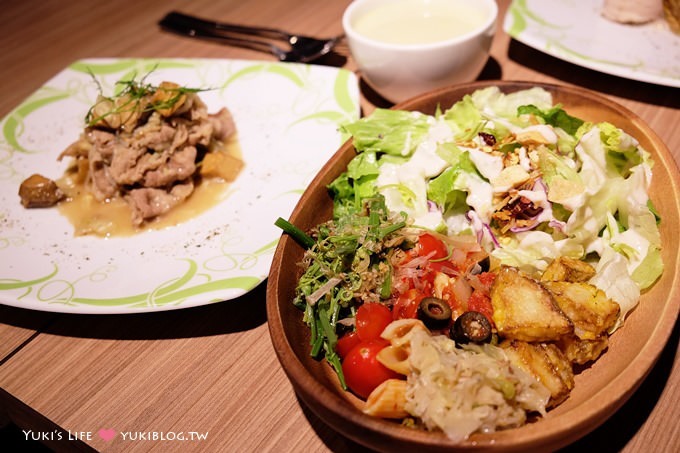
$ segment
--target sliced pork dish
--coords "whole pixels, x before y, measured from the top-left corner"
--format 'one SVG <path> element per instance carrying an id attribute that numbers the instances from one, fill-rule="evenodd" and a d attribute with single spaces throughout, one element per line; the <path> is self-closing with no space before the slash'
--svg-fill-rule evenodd
<path id="1" fill-rule="evenodd" d="M 139 226 L 170 211 L 189 197 L 203 178 L 218 178 L 232 182 L 244 166 L 239 157 L 227 151 L 224 144 L 236 134 L 236 126 L 229 110 L 224 107 L 215 113 L 209 113 L 206 105 L 198 95 L 199 90 L 182 87 L 174 82 L 162 82 L 157 86 L 133 81 L 120 83 L 125 87 L 116 97 L 106 97 L 100 94 L 86 117 L 86 126 L 78 139 L 61 153 L 57 159 L 72 158 L 71 179 L 92 195 L 97 202 L 106 203 L 114 199 L 124 200 L 130 208 L 130 220 L 134 226 Z M 69 190 L 63 188 L 64 184 L 45 184 L 43 178 L 39 188 L 31 189 L 37 179 L 34 175 L 23 182 L 20 192 L 24 207 L 44 207 L 68 200 Z M 45 187 L 54 187 L 54 196 L 45 197 Z"/>

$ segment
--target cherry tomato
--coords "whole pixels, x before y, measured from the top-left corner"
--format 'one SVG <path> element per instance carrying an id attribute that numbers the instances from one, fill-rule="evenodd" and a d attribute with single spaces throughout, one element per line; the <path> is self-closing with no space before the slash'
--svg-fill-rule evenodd
<path id="1" fill-rule="evenodd" d="M 418 307 L 422 299 L 427 296 L 427 295 L 414 288 L 406 291 L 398 297 L 393 307 L 392 314 L 394 320 L 408 318 L 416 318 Z"/>
<path id="2" fill-rule="evenodd" d="M 361 341 L 356 331 L 352 331 L 347 333 L 338 339 L 336 346 L 336 353 L 341 357 L 339 358 L 344 359 L 349 352 L 354 346 L 358 345 Z"/>
<path id="3" fill-rule="evenodd" d="M 369 341 L 374 339 L 378 339 L 385 328 L 392 320 L 392 312 L 387 306 L 380 303 L 365 303 L 359 307 L 356 313 L 356 331 L 359 337 L 363 341 Z"/>
<path id="4" fill-rule="evenodd" d="M 428 233 L 425 233 L 419 236 L 417 246 L 420 256 L 425 256 L 433 253 L 429 260 L 439 260 L 447 258 L 449 254 L 449 252 L 445 244 L 440 240 L 434 236 Z"/>
<path id="5" fill-rule="evenodd" d="M 385 340 L 373 340 L 366 342 L 362 342 L 350 350 L 342 364 L 342 369 L 347 386 L 358 396 L 366 399 L 374 389 L 383 382 L 388 379 L 395 378 L 400 378 L 399 374 L 389 369 L 377 360 L 377 353 L 390 343 Z"/>
<path id="6" fill-rule="evenodd" d="M 429 256 L 429 262 L 428 267 L 433 271 L 440 271 L 445 268 L 451 268 L 452 264 L 447 259 L 449 256 L 449 250 L 444 242 L 429 233 L 425 233 L 419 236 L 418 241 L 417 248 L 419 256 Z"/>

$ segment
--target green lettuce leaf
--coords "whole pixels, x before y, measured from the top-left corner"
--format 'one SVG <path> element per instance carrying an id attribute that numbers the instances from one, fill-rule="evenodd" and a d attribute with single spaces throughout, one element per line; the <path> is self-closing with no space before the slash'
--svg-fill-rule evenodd
<path id="1" fill-rule="evenodd" d="M 530 114 L 543 119 L 545 123 L 562 129 L 571 135 L 575 135 L 575 134 L 584 121 L 568 114 L 559 104 L 547 110 L 543 110 L 532 104 L 524 105 L 519 107 L 517 112 L 519 115 Z"/>
<path id="2" fill-rule="evenodd" d="M 631 169 L 643 162 L 643 156 L 638 150 L 638 144 L 633 138 L 622 130 L 609 123 L 604 122 L 597 125 L 600 131 L 600 138 L 607 153 L 606 157 L 609 164 L 621 175 L 625 177 L 629 175 Z"/>
<path id="3" fill-rule="evenodd" d="M 401 156 L 409 156 L 426 136 L 430 126 L 428 116 L 421 113 L 386 109 L 376 109 L 372 114 L 357 121 L 341 127 L 342 131 L 350 134 L 353 138 L 353 143 L 358 152 L 384 153 Z"/>

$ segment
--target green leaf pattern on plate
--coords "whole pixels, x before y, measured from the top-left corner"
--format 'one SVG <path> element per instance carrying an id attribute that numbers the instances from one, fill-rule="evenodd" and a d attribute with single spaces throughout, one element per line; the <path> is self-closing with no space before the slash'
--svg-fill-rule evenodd
<path id="1" fill-rule="evenodd" d="M 338 131 L 338 126 L 359 117 L 358 87 L 355 76 L 349 71 L 310 65 L 237 60 L 129 59 L 93 59 L 74 62 L 4 118 L 0 124 L 0 205 L 4 205 L 0 214 L 0 303 L 50 311 L 89 313 L 123 313 L 159 310 L 210 303 L 237 297 L 251 290 L 265 279 L 281 232 L 274 226 L 276 216 L 289 214 L 312 177 L 345 139 Z M 50 169 L 62 149 L 40 134 L 38 123 L 64 109 L 82 119 L 101 88 L 105 95 L 113 93 L 117 81 L 147 76 L 156 80 L 171 80 L 193 87 L 211 89 L 203 93 L 226 105 L 235 117 L 247 167 L 234 185 L 243 179 L 243 187 L 226 196 L 226 201 L 208 212 L 169 231 L 154 232 L 145 239 L 135 237 L 128 242 L 97 238 L 67 238 L 64 245 L 61 237 L 45 238 L 34 225 L 66 223 L 55 210 L 28 210 L 18 207 L 17 184 L 37 167 Z M 54 131 L 66 145 L 76 139 L 80 130 L 68 125 Z M 234 207 L 228 203 L 236 195 L 243 205 Z M 276 88 L 276 92 L 260 98 L 259 87 L 265 92 Z M 148 267 L 149 277 L 134 274 L 145 273 Z"/>
<path id="2" fill-rule="evenodd" d="M 264 72 L 268 72 L 273 74 L 277 74 L 287 79 L 296 85 L 300 87 L 304 86 L 304 82 L 299 73 L 294 70 L 292 66 L 285 66 L 275 63 L 263 63 L 259 64 L 255 64 L 242 69 L 236 72 L 227 79 L 221 88 L 223 89 L 229 86 L 238 79 L 250 76 L 253 77 L 258 75 Z M 302 68 L 306 68 L 306 66 L 302 66 Z"/>
<path id="3" fill-rule="evenodd" d="M 577 50 L 584 48 L 583 41 L 588 36 L 579 36 L 577 41 L 571 40 L 579 31 L 575 24 L 565 25 L 561 20 L 560 12 L 554 11 L 537 1 L 523 0 L 514 0 L 510 5 L 504 27 L 510 36 L 521 41 L 525 40 L 533 46 L 543 49 L 548 53 L 572 61 L 583 62 L 596 67 L 605 66 L 612 66 L 634 71 L 642 70 L 645 65 L 644 61 L 639 57 L 618 58 L 613 52 L 608 55 L 614 58 L 599 57 L 593 54 L 589 54 L 590 50 Z M 599 3 L 587 2 L 579 0 L 553 0 L 563 2 L 561 6 L 567 8 L 585 18 L 590 15 L 600 15 Z M 576 16 L 572 19 L 578 20 Z"/>
<path id="4" fill-rule="evenodd" d="M 510 7 L 508 12 L 512 15 L 514 22 L 509 32 L 512 36 L 518 35 L 526 29 L 528 21 L 532 21 L 544 27 L 555 29 L 561 28 L 558 25 L 550 23 L 549 21 L 545 20 L 538 15 L 533 13 L 527 4 L 527 0 L 515 0 Z"/>
<path id="5" fill-rule="evenodd" d="M 65 91 L 46 88 L 40 90 L 28 99 L 20 106 L 10 113 L 3 123 L 2 130 L 5 142 L 11 148 L 19 152 L 29 153 L 36 152 L 25 147 L 20 144 L 18 138 L 24 131 L 24 119 L 30 114 L 44 106 L 64 99 L 72 95 L 73 93 Z"/>

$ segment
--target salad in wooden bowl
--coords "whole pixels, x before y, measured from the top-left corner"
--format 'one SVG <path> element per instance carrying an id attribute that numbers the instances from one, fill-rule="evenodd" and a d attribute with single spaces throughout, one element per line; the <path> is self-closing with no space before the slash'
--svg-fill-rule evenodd
<path id="1" fill-rule="evenodd" d="M 677 168 L 666 147 L 635 114 L 599 95 L 577 88 L 495 81 L 457 86 L 427 94 L 344 126 L 353 137 L 332 158 L 304 194 L 290 219 L 276 222 L 286 233 L 278 244 L 268 282 L 267 303 L 270 331 L 277 354 L 297 393 L 324 421 L 354 440 L 375 449 L 470 450 L 487 447 L 498 451 L 547 450 L 563 447 L 596 427 L 624 403 L 641 383 L 663 347 L 677 317 L 679 302 L 677 286 L 679 205 Z"/>

